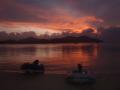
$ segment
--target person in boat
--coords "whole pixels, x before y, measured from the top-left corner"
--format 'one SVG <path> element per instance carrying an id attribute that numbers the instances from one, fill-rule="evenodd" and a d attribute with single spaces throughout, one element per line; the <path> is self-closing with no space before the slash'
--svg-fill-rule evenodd
<path id="1" fill-rule="evenodd" d="M 77 71 L 81 73 L 83 72 L 83 68 L 82 64 L 78 64 L 77 67 Z"/>
<path id="2" fill-rule="evenodd" d="M 44 65 L 42 64 L 40 64 L 39 60 L 35 60 L 34 62 L 33 60 L 32 67 L 33 65 L 32 69 L 38 71 L 44 71 Z"/>
<path id="3" fill-rule="evenodd" d="M 35 60 L 35 62 L 34 60 L 32 64 L 35 65 L 39 65 L 39 60 Z"/>
<path id="4" fill-rule="evenodd" d="M 31 65 L 31 69 L 34 70 L 39 70 L 39 60 L 37 60 L 33 61 L 33 63 Z"/>
<path id="5" fill-rule="evenodd" d="M 33 61 L 30 65 L 30 63 L 24 63 L 21 67 L 21 69 L 25 72 L 39 73 L 44 73 L 44 65 L 42 64 L 40 64 L 39 60 L 37 60 Z"/>
<path id="6" fill-rule="evenodd" d="M 96 80 L 94 80 L 96 79 L 88 74 L 87 73 L 84 69 L 83 71 L 83 67 L 82 64 L 77 64 L 77 70 L 73 71 L 71 74 L 70 73 L 66 79 L 68 83 L 76 85 L 74 84 L 78 85 L 82 84 L 80 85 L 86 85 L 84 84 L 89 85 L 87 84 L 91 85 L 94 84 Z"/>
<path id="7" fill-rule="evenodd" d="M 78 64 L 77 67 L 77 71 L 78 73 L 87 74 L 87 71 L 84 69 L 83 68 L 82 64 Z"/>
<path id="8" fill-rule="evenodd" d="M 82 64 L 77 64 L 77 67 L 74 71 L 73 69 L 73 73 L 83 73 L 83 68 Z"/>

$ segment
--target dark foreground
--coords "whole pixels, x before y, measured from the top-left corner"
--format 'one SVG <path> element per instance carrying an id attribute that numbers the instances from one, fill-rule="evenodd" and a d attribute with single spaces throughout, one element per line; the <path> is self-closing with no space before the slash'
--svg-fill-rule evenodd
<path id="1" fill-rule="evenodd" d="M 0 72 L 0 90 L 120 90 L 120 84 L 119 86 L 120 81 L 120 77 L 119 77 L 120 75 L 114 75 L 114 77 L 110 77 L 109 75 L 101 76 L 103 75 L 99 76 L 96 76 L 97 80 L 96 84 L 95 84 L 91 86 L 77 86 L 71 85 L 67 83 L 66 83 L 65 79 L 66 75 L 60 75 L 56 74 L 58 75 L 53 74 L 55 75 L 50 74 L 44 75 L 25 75 L 18 73 Z"/>

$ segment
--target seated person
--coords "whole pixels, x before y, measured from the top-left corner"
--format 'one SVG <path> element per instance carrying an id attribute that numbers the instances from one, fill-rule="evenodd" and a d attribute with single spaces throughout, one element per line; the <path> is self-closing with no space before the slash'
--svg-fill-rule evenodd
<path id="1" fill-rule="evenodd" d="M 82 72 L 83 70 L 83 66 L 80 64 L 77 65 L 77 70 L 78 72 Z"/>
<path id="2" fill-rule="evenodd" d="M 39 63 L 39 60 L 35 60 L 32 64 L 33 68 L 32 66 L 32 69 L 37 71 L 38 70 L 44 71 L 44 65 Z"/>
<path id="3" fill-rule="evenodd" d="M 35 60 L 35 62 L 34 60 L 32 64 L 35 65 L 39 65 L 39 60 Z"/>
<path id="4" fill-rule="evenodd" d="M 78 64 L 77 67 L 77 69 L 72 72 L 75 73 L 85 73 L 84 69 L 83 71 L 83 66 L 80 64 Z"/>

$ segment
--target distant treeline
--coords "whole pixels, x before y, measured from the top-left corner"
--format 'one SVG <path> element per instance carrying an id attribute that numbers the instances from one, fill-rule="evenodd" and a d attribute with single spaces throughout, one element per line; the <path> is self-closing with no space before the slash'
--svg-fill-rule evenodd
<path id="1" fill-rule="evenodd" d="M 24 39 L 16 40 L 9 39 L 9 40 L 0 41 L 0 44 L 34 44 L 49 43 L 99 43 L 103 41 L 99 39 L 86 36 L 81 36 L 77 37 L 71 36 L 66 36 L 64 37 L 57 38 L 45 39 L 40 39 L 31 37 L 29 38 Z"/>
<path id="2" fill-rule="evenodd" d="M 5 41 L 6 40 L 10 41 L 15 40 L 13 41 L 17 40 L 16 41 L 18 40 L 32 38 L 30 37 L 37 39 L 49 39 L 60 38 L 68 36 L 78 36 L 76 37 L 81 36 L 85 36 L 96 37 L 96 36 L 93 32 L 93 30 L 89 29 L 87 30 L 85 30 L 85 31 L 81 33 L 77 33 L 66 31 L 65 31 L 58 33 L 51 33 L 51 34 L 48 32 L 47 32 L 43 34 L 37 34 L 33 31 L 21 32 L 8 32 L 10 33 L 3 31 L 1 31 L 0 34 L 0 41 Z"/>

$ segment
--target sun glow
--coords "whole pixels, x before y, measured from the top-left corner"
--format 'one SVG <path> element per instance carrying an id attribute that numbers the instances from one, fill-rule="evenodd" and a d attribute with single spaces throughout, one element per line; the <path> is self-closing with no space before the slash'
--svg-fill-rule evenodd
<path id="1" fill-rule="evenodd" d="M 88 29 L 92 29 L 93 31 L 93 33 L 97 33 L 97 24 L 102 23 L 100 22 L 104 22 L 102 20 L 93 16 L 89 16 L 78 18 L 76 18 L 70 15 L 66 14 L 62 16 L 58 16 L 51 18 L 53 19 L 45 23 L 37 22 L 8 22 L 0 23 L 0 26 L 3 27 L 4 31 L 5 30 L 11 29 L 8 31 L 13 31 L 13 30 L 15 31 L 16 29 L 16 32 L 27 31 L 33 31 L 37 33 L 38 34 L 42 34 L 48 32 L 49 34 L 54 33 L 56 33 L 66 31 L 77 33 L 81 33 L 83 31 Z M 47 19 L 49 18 L 48 16 Z"/>
<path id="2" fill-rule="evenodd" d="M 72 32 L 78 33 L 82 33 L 84 30 L 91 29 L 93 30 L 93 33 L 97 33 L 97 29 L 94 27 L 87 25 L 82 27 L 81 27 L 78 29 L 73 30 Z"/>

